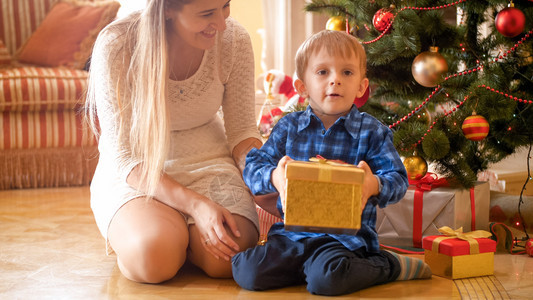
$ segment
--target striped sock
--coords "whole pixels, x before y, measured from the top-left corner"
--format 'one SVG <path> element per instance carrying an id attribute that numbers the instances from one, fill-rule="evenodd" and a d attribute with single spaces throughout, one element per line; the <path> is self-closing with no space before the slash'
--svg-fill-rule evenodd
<path id="1" fill-rule="evenodd" d="M 400 273 L 396 280 L 406 280 L 427 278 L 431 278 L 432 274 L 430 267 L 421 259 L 402 255 L 390 251 L 386 251 L 391 254 L 398 259 L 401 269 Z"/>

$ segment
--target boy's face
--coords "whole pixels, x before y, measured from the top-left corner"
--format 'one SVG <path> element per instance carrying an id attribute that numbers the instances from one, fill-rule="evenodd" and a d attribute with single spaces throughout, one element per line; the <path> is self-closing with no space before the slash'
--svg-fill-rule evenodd
<path id="1" fill-rule="evenodd" d="M 298 79 L 294 82 L 298 92 L 302 97 L 309 98 L 309 103 L 315 113 L 330 116 L 337 115 L 339 116 L 346 115 L 350 109 L 356 97 L 361 97 L 364 93 L 368 85 L 368 79 L 363 77 L 359 63 L 352 51 L 352 56 L 344 58 L 339 55 L 331 55 L 324 48 L 314 52 L 309 58 L 303 81 Z"/>

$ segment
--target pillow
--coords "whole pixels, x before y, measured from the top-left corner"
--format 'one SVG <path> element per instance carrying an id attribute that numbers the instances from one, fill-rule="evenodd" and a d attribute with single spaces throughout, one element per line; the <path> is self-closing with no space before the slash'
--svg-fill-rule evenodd
<path id="1" fill-rule="evenodd" d="M 9 65 L 11 62 L 11 56 L 2 40 L 0 40 L 0 67 L 4 65 Z"/>
<path id="2" fill-rule="evenodd" d="M 92 48 L 99 32 L 109 23 L 114 19 L 120 6 L 119 2 L 111 1 L 99 1 L 95 2 L 81 1 L 62 1 L 55 4 L 39 26 L 17 53 L 16 59 L 20 62 L 43 66 L 52 67 L 65 66 L 78 69 L 83 69 L 91 54 Z"/>

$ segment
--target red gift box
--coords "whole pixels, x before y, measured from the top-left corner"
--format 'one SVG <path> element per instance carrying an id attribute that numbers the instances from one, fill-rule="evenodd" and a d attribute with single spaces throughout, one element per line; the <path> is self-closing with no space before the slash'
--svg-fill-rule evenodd
<path id="1" fill-rule="evenodd" d="M 497 242 L 488 238 L 491 234 L 485 231 L 476 231 L 463 234 L 462 229 L 454 231 L 449 228 L 442 227 L 439 231 L 448 235 L 438 235 L 428 236 L 423 238 L 423 245 L 425 257 L 425 261 L 430 267 L 434 275 L 456 279 L 461 278 L 492 275 L 494 270 L 494 253 L 496 249 Z"/>
<path id="2" fill-rule="evenodd" d="M 451 239 L 447 239 L 443 240 L 439 243 L 438 252 L 450 256 L 469 255 L 474 253 L 470 253 L 470 245 L 468 241 L 463 240 L 456 238 Z M 497 242 L 491 239 L 485 238 L 479 238 L 474 240 L 476 240 L 479 246 L 479 253 L 494 252 L 496 251 Z M 432 246 L 434 239 L 442 236 L 438 235 L 436 236 L 428 236 L 423 239 L 423 248 L 428 250 L 432 250 Z"/>

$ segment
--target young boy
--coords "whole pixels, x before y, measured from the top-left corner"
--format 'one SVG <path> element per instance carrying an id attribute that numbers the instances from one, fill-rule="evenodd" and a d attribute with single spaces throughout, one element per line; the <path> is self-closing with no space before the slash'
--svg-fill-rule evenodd
<path id="1" fill-rule="evenodd" d="M 360 113 L 353 103 L 354 99 L 363 95 L 369 82 L 366 76 L 366 55 L 362 46 L 354 37 L 343 32 L 325 30 L 314 35 L 302 44 L 296 55 L 297 77 L 295 88 L 302 97 L 308 98 L 309 105 L 305 111 L 291 113 L 278 121 L 267 142 L 259 149 L 253 149 L 247 156 L 244 177 L 246 183 L 255 195 L 279 192 L 277 207 L 283 217 L 286 184 L 285 167 L 289 160 L 307 161 L 312 157 L 319 155 L 357 165 L 365 171 L 365 179 L 363 185 L 361 228 L 356 235 L 349 235 L 285 231 L 282 223 L 275 223 L 268 234 L 268 241 L 262 246 L 257 246 L 235 255 L 232 260 L 233 277 L 241 287 L 251 290 L 265 290 L 306 283 L 309 293 L 324 295 L 338 295 L 351 293 L 368 287 L 393 281 L 432 277 L 430 269 L 422 260 L 380 250 L 375 226 L 377 205 L 384 207 L 403 198 L 408 185 L 406 171 L 392 142 L 392 132 L 377 120 L 366 113 Z"/>

